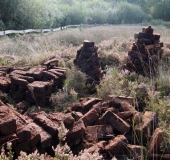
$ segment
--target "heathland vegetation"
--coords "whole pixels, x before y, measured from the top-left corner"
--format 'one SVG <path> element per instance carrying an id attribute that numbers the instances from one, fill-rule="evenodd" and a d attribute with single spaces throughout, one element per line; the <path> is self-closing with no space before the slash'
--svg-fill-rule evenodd
<path id="1" fill-rule="evenodd" d="M 52 108 L 40 108 L 46 112 L 63 111 L 68 104 L 73 104 L 83 97 L 98 97 L 105 100 L 109 94 L 128 96 L 132 96 L 143 104 L 144 110 L 153 111 L 157 113 L 159 122 L 158 127 L 162 129 L 167 143 L 162 143 L 162 148 L 167 149 L 170 153 L 170 129 L 169 131 L 170 123 L 170 77 L 169 67 L 170 47 L 170 29 L 166 28 L 170 26 L 170 19 L 169 15 L 170 9 L 170 0 L 82 0 L 0 0 L 0 30 L 38 28 L 53 28 L 73 24 L 87 23 L 90 24 L 122 24 L 120 25 L 107 25 L 98 27 L 69 29 L 54 33 L 30 34 L 22 36 L 18 35 L 0 37 L 0 67 L 5 66 L 28 66 L 32 67 L 41 64 L 51 57 L 57 57 L 60 61 L 60 66 L 67 68 L 67 75 L 62 89 L 57 91 L 51 95 Z M 126 75 L 121 72 L 121 67 L 126 61 L 129 49 L 134 40 L 134 33 L 141 31 L 142 25 L 124 25 L 127 24 L 138 24 L 136 23 L 149 24 L 153 24 L 154 32 L 161 33 L 161 41 L 164 42 L 164 52 L 155 77 L 149 78 L 133 73 Z M 77 51 L 85 39 L 93 41 L 98 48 L 98 52 L 100 56 L 100 64 L 102 69 L 106 73 L 105 78 L 101 80 L 100 84 L 96 86 L 96 92 L 92 94 L 88 92 L 91 86 L 85 85 L 86 80 L 86 76 L 75 67 L 73 63 Z M 15 103 L 9 95 L 0 91 L 0 99 L 10 107 L 14 107 Z M 30 159 L 34 157 L 38 159 L 39 155 L 35 151 L 35 155 L 28 157 L 23 153 L 21 159 Z M 63 151 L 60 147 L 55 150 L 56 156 L 63 155 Z M 138 92 L 137 87 L 142 84 L 145 87 L 144 92 Z M 40 110 L 35 106 L 30 106 L 28 112 Z M 6 158 L 2 151 L 1 158 Z M 90 157 L 96 159 L 96 154 Z M 73 155 L 70 154 L 71 159 Z M 67 156 L 65 159 L 69 159 Z"/>
<path id="2" fill-rule="evenodd" d="M 147 110 L 156 112 L 158 116 L 159 122 L 158 126 L 163 130 L 166 143 L 162 145 L 163 149 L 168 148 L 170 135 L 169 129 L 170 121 L 170 103 L 169 99 L 170 87 L 170 73 L 168 69 L 169 67 L 170 43 L 170 38 L 168 37 L 170 30 L 162 26 L 153 26 L 155 32 L 159 32 L 161 35 L 161 41 L 164 42 L 164 53 L 158 71 L 157 76 L 153 78 L 144 77 L 135 73 L 128 75 L 124 75 L 121 71 L 121 66 L 125 63 L 128 51 L 134 40 L 134 33 L 141 30 L 142 26 L 124 25 L 119 25 L 115 26 L 106 26 L 87 28 L 70 29 L 55 33 L 33 34 L 23 36 L 7 37 L 2 37 L 0 40 L 1 45 L 0 52 L 1 53 L 0 60 L 0 66 L 12 65 L 13 66 L 34 66 L 40 64 L 45 61 L 50 57 L 55 56 L 60 59 L 60 66 L 67 68 L 67 77 L 63 89 L 53 94 L 51 97 L 53 108 L 46 108 L 41 110 L 50 111 L 63 111 L 67 105 L 75 103 L 82 97 L 99 97 L 105 100 L 109 94 L 129 96 L 134 97 L 144 104 L 143 107 Z M 105 77 L 97 87 L 96 93 L 92 95 L 88 93 L 89 86 L 85 86 L 85 75 L 76 69 L 73 63 L 77 51 L 80 47 L 84 39 L 88 39 L 96 42 L 95 44 L 99 47 L 98 52 L 101 59 L 100 63 L 102 68 L 106 73 Z M 7 95 L 3 93 L 0 93 L 0 99 L 5 103 L 11 106 L 15 105 L 15 102 Z M 137 88 L 140 83 L 147 89 L 143 92 L 138 92 Z M 28 112 L 34 111 L 38 111 L 38 107 L 31 106 Z M 40 156 L 35 153 L 35 157 Z M 57 157 L 59 154 L 57 151 L 56 153 Z"/>
<path id="3" fill-rule="evenodd" d="M 40 28 L 54 28 L 65 25 L 85 23 L 92 24 L 101 24 L 105 23 L 112 24 L 131 24 L 151 22 L 156 25 L 157 24 L 162 24 L 170 27 L 170 19 L 169 15 L 170 9 L 170 0 L 91 0 L 31 0 L 0 0 L 0 30 L 17 29 Z"/>

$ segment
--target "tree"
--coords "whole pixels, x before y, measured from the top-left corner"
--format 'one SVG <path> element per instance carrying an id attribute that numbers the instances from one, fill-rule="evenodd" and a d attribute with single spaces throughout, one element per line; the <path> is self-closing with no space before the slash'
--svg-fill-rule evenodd
<path id="1" fill-rule="evenodd" d="M 131 4 L 127 2 L 120 2 L 119 4 L 118 2 L 117 9 L 116 13 L 118 17 L 119 23 L 142 23 L 143 20 L 147 20 L 150 19 L 150 16 L 144 12 L 143 11 L 140 6 L 139 6 L 132 4 Z"/>
<path id="2" fill-rule="evenodd" d="M 54 26 L 55 25 L 57 20 L 59 24 L 61 19 L 62 15 L 57 6 L 57 3 L 50 4 L 47 0 L 0 0 L 0 13 L 2 22 L 5 26 L 5 29 L 18 29 L 37 28 L 44 28 L 48 27 L 49 28 Z M 54 2 L 54 0 L 49 0 L 50 2 Z"/>
<path id="3" fill-rule="evenodd" d="M 15 25 L 17 22 L 17 20 L 15 16 L 15 9 L 18 4 L 19 1 L 17 0 L 0 0 L 0 11 L 1 19 L 0 19 L 6 28 L 7 25 L 9 29 L 12 29 Z"/>
<path id="4" fill-rule="evenodd" d="M 153 17 L 153 18 L 157 19 L 161 19 L 166 21 L 170 21 L 170 15 L 169 17 L 170 13 L 170 0 L 160 0 L 160 1 L 154 4 L 154 6 L 152 6 L 151 13 Z"/>

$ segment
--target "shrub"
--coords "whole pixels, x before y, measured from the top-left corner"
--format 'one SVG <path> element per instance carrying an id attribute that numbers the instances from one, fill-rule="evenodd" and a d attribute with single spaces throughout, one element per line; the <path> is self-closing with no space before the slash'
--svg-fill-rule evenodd
<path id="1" fill-rule="evenodd" d="M 41 0 L 16 0 L 10 1 L 12 0 L 8 0 L 0 2 L 0 12 L 2 23 L 4 26 L 0 24 L 0 29 L 15 29 L 41 28 L 54 28 L 67 25 L 74 24 L 86 23 L 95 24 L 95 23 L 100 24 L 107 23 L 111 24 L 130 23 L 140 23 L 145 20 L 146 21 L 150 20 L 151 18 L 149 15 L 145 14 L 139 6 L 123 1 L 119 2 L 113 1 L 95 0 L 91 1 L 65 0 L 61 1 L 62 0 L 51 0 L 47 1 Z"/>
<path id="2" fill-rule="evenodd" d="M 120 62 L 118 56 L 113 54 L 100 53 L 100 59 L 101 59 L 100 63 L 101 67 L 103 70 L 109 68 L 107 67 L 119 66 Z"/>
<path id="3" fill-rule="evenodd" d="M 80 71 L 74 68 L 70 69 L 67 69 L 66 79 L 64 85 L 63 89 L 58 91 L 57 93 L 52 94 L 51 98 L 52 104 L 55 108 L 55 110 L 59 111 L 63 111 L 68 104 L 72 104 L 76 102 L 80 97 L 84 97 L 89 96 L 89 90 L 90 86 L 86 85 L 86 75 Z"/>
<path id="4" fill-rule="evenodd" d="M 118 69 L 115 68 L 111 69 L 111 68 L 107 71 L 105 79 L 103 79 L 99 85 L 97 87 L 97 96 L 98 96 L 104 100 L 106 100 L 108 95 L 111 94 L 118 95 L 123 95 L 130 96 L 128 95 L 134 96 L 134 86 L 136 86 L 136 82 L 127 81 L 127 80 L 121 73 Z"/>
<path id="5" fill-rule="evenodd" d="M 150 11 L 153 17 L 153 18 L 157 19 L 161 19 L 166 21 L 170 21 L 169 14 L 169 7 L 170 1 L 168 0 L 164 1 L 161 1 L 156 3 L 155 1 L 154 7 L 153 5 L 150 10 Z"/>
<path id="6" fill-rule="evenodd" d="M 109 8 L 108 11 L 108 18 L 107 22 L 110 24 L 119 24 L 120 22 L 117 14 L 117 10 L 112 8 Z"/>
<path id="7" fill-rule="evenodd" d="M 118 2 L 116 13 L 118 17 L 119 23 L 127 24 L 136 23 L 140 23 L 145 20 L 149 20 L 150 18 L 150 16 L 143 11 L 139 6 L 125 2 L 120 2 L 119 4 Z"/>
<path id="8" fill-rule="evenodd" d="M 98 24 L 102 24 L 107 23 L 107 18 L 108 20 L 107 16 L 108 18 L 107 12 L 105 11 L 106 10 L 99 7 L 97 7 L 92 10 L 90 10 L 89 15 L 88 23 L 93 24 L 97 23 Z"/>
<path id="9" fill-rule="evenodd" d="M 87 93 L 87 88 L 85 82 L 86 84 L 86 75 L 80 71 L 74 68 L 70 69 L 68 69 L 67 72 L 67 76 L 66 76 L 67 78 L 65 82 L 64 87 L 68 88 L 66 89 L 70 91 L 71 89 L 75 89 L 73 90 L 78 93 L 78 97 L 81 97 L 86 95 Z"/>
<path id="10" fill-rule="evenodd" d="M 62 26 L 69 25 L 73 25 L 77 24 L 86 23 L 87 11 L 81 4 L 72 5 L 74 6 L 70 7 L 68 4 L 66 5 L 61 5 L 61 7 L 60 8 L 63 14 L 63 17 L 61 23 Z"/>
<path id="11" fill-rule="evenodd" d="M 19 28 L 46 28 L 46 27 L 50 28 L 55 25 L 55 21 L 59 20 L 62 15 L 58 10 L 48 3 L 43 2 L 45 1 L 39 0 L 35 0 L 37 1 L 31 0 L 22 0 L 24 1 L 19 1 L 21 2 L 17 5 L 16 12 L 16 16 L 18 19 L 19 23 L 21 26 L 16 27 Z M 55 7 L 57 7 L 56 4 Z"/>
<path id="12" fill-rule="evenodd" d="M 5 29 L 5 26 L 1 19 L 0 20 L 0 31 Z M 1 14 L 0 16 L 1 18 Z"/>
<path id="13" fill-rule="evenodd" d="M 150 24 L 157 26 L 158 25 L 162 25 L 168 28 L 170 28 L 170 21 L 165 21 L 161 19 L 154 19 L 150 21 Z"/>
<path id="14" fill-rule="evenodd" d="M 4 29 L 19 29 L 38 28 L 44 28 L 48 27 L 49 28 L 55 25 L 57 25 L 56 22 L 56 20 L 58 24 L 60 23 L 59 21 L 62 17 L 62 15 L 60 11 L 58 9 L 57 4 L 51 3 L 54 5 L 52 5 L 46 1 L 46 2 L 43 0 L 18 0 L 10 1 L 12 0 L 8 0 L 6 1 L 0 2 L 0 13 L 2 18 L 2 22 L 3 22 L 6 28 Z M 52 0 L 50 0 L 50 2 L 55 2 Z"/>

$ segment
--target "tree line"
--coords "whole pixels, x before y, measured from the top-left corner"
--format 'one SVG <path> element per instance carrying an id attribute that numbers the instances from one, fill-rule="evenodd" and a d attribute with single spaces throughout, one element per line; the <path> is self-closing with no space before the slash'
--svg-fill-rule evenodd
<path id="1" fill-rule="evenodd" d="M 84 23 L 93 24 L 97 23 L 98 24 L 108 23 L 111 24 L 129 24 L 136 23 L 149 22 L 153 20 L 166 21 L 170 21 L 170 15 L 169 17 L 170 9 L 170 0 L 0 0 L 0 30 L 15 29 L 42 28 L 55 28 L 61 26 L 67 25 Z"/>

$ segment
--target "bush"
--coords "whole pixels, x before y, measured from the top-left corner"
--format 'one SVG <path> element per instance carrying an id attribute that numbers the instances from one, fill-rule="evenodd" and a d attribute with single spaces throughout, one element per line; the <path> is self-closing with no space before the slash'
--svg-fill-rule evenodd
<path id="1" fill-rule="evenodd" d="M 121 2 L 119 3 L 118 3 L 116 12 L 115 12 L 118 17 L 118 19 L 119 23 L 128 24 L 136 23 L 140 23 L 145 20 L 147 21 L 151 19 L 150 15 L 147 14 L 143 12 L 143 11 L 139 6 L 125 2 Z"/>
<path id="2" fill-rule="evenodd" d="M 79 4 L 73 5 L 71 8 L 68 4 L 66 5 L 61 5 L 60 8 L 63 14 L 63 17 L 61 23 L 62 26 L 69 25 L 73 25 L 82 23 L 86 23 L 87 11 L 85 8 L 83 8 L 81 4 Z"/>
<path id="3" fill-rule="evenodd" d="M 105 79 L 103 79 L 100 83 L 98 87 L 97 85 L 97 96 L 103 99 L 103 100 L 107 100 L 107 96 L 113 94 L 118 96 L 123 95 L 129 96 L 134 96 L 134 86 L 135 86 L 137 82 L 133 82 L 127 81 L 127 80 L 120 72 L 120 71 L 115 68 L 113 69 L 110 68 L 107 72 L 106 75 Z"/>
<path id="4" fill-rule="evenodd" d="M 57 5 L 58 4 L 52 5 L 49 3 L 54 1 L 53 0 L 47 1 L 46 2 L 43 0 L 15 0 L 13 1 L 9 0 L 5 0 L 7 1 L 0 2 L 0 12 L 2 20 L 6 28 L 4 29 L 19 29 L 38 28 L 49 28 L 55 26 L 53 25 L 57 25 L 56 22 L 57 21 L 58 25 L 60 22 L 61 17 L 62 19 L 62 15 L 61 13 L 58 9 Z"/>
<path id="5" fill-rule="evenodd" d="M 140 23 L 145 20 L 145 21 L 150 19 L 150 16 L 144 13 L 140 7 L 136 5 L 125 2 L 116 3 L 115 1 L 93 0 L 93 1 L 63 0 L 64 1 L 58 0 L 51 0 L 47 1 L 41 0 L 16 0 L 10 1 L 12 0 L 8 0 L 0 2 L 0 13 L 2 21 L 5 25 L 6 29 L 17 29 L 40 28 L 54 28 L 67 25 L 85 23 L 96 24 L 94 23 L 100 24 L 107 23 L 111 24 L 130 23 Z M 0 28 L 2 31 L 3 28 L 0 22 Z"/>
<path id="6" fill-rule="evenodd" d="M 152 6 L 150 11 L 153 17 L 153 18 L 157 19 L 161 19 L 166 21 L 170 21 L 169 12 L 169 8 L 170 0 L 165 0 L 167 1 L 161 1 L 154 4 L 154 6 Z"/>
<path id="7" fill-rule="evenodd" d="M 84 97 L 89 96 L 88 91 L 88 86 L 86 84 L 86 75 L 80 71 L 74 68 L 70 69 L 67 69 L 67 74 L 63 89 L 58 91 L 57 93 L 52 94 L 51 98 L 52 104 L 52 106 L 54 106 L 56 111 L 63 111 L 68 104 L 72 104 L 76 102 L 80 97 Z"/>
<path id="8" fill-rule="evenodd" d="M 111 8 L 109 9 L 108 10 L 108 18 L 107 22 L 110 24 L 119 24 L 120 22 L 117 14 L 117 10 Z"/>
<path id="9" fill-rule="evenodd" d="M 87 88 L 85 82 L 86 84 L 86 75 L 80 71 L 76 69 L 72 68 L 74 69 L 69 69 L 67 72 L 67 79 L 66 79 L 64 87 L 67 88 L 68 91 L 71 91 L 72 89 L 77 93 L 79 94 L 76 96 L 81 97 L 82 97 L 86 95 L 87 95 L 88 91 L 87 93 Z"/>
<path id="10" fill-rule="evenodd" d="M 43 2 L 45 1 L 39 0 L 35 0 L 37 1 L 31 0 L 22 0 L 24 1 L 19 1 L 21 2 L 17 5 L 16 12 L 17 13 L 15 13 L 18 18 L 20 26 L 17 27 L 22 28 L 51 28 L 55 24 L 56 26 L 55 21 L 59 20 L 62 15 L 57 8 L 51 7 L 53 6 L 48 3 Z M 60 23 L 59 21 L 58 23 Z"/>
<path id="11" fill-rule="evenodd" d="M 166 21 L 159 19 L 155 19 L 153 20 L 148 24 L 156 25 L 154 26 L 161 25 L 162 25 L 168 28 L 170 28 L 170 21 Z"/>
<path id="12" fill-rule="evenodd" d="M 89 12 L 88 19 L 88 23 L 93 24 L 98 23 L 96 24 L 100 24 L 107 23 L 108 15 L 107 11 L 108 7 L 106 4 L 101 2 L 100 5 L 95 3 L 94 4 L 90 4 L 89 9 L 90 7 Z"/>
<path id="13" fill-rule="evenodd" d="M 1 19 L 0 22 L 0 31 L 5 29 L 5 26 L 3 22 L 2 21 Z"/>

